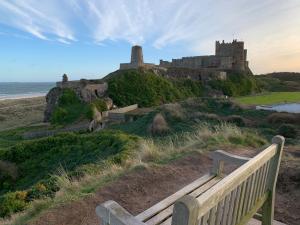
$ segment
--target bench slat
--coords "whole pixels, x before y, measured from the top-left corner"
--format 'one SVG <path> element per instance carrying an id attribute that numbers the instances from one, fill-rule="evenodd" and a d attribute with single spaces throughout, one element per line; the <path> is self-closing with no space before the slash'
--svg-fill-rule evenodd
<path id="1" fill-rule="evenodd" d="M 190 184 L 186 186 L 182 189 L 158 203 L 153 206 L 145 211 L 137 215 L 136 218 L 141 221 L 145 221 L 164 209 L 175 203 L 175 201 L 187 194 L 191 192 L 200 186 L 204 184 L 217 176 L 213 174 L 206 174 L 200 178 Z"/>
<path id="2" fill-rule="evenodd" d="M 149 219 L 144 221 L 147 225 L 155 225 L 160 223 L 166 219 L 167 217 L 171 217 L 173 212 L 174 204 L 172 204 L 172 205 L 162 211 L 158 212 L 159 213 Z M 196 198 L 197 197 L 204 192 L 220 181 L 221 179 L 220 177 L 216 177 L 214 178 L 202 185 L 198 188 L 193 191 L 188 195 L 190 195 Z"/>

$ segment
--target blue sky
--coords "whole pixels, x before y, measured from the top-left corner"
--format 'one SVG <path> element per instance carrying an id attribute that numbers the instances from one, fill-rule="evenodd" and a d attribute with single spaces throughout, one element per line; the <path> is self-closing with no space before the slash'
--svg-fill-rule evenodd
<path id="1" fill-rule="evenodd" d="M 56 0 L 0 0 L 0 81 L 55 81 L 60 80 L 63 73 L 67 73 L 71 79 L 90 78 L 99 78 L 117 69 L 120 62 L 128 62 L 130 58 L 130 49 L 133 44 L 143 45 L 145 62 L 159 63 L 159 59 L 170 59 L 184 56 L 214 54 L 214 40 L 221 40 L 230 41 L 234 38 L 245 41 L 251 68 L 256 74 L 277 71 L 300 71 L 300 0 L 294 0 L 203 0 Z"/>

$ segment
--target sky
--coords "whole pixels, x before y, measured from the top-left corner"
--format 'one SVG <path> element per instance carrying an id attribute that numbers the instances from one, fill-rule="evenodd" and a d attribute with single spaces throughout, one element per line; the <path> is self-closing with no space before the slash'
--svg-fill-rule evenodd
<path id="1" fill-rule="evenodd" d="M 250 67 L 255 74 L 284 71 L 300 72 L 300 0 L 130 0 L 0 0 L 0 82 L 8 82 L 56 81 L 60 80 L 63 73 L 68 74 L 70 80 L 74 80 L 82 78 L 100 78 L 119 68 L 119 63 L 130 62 L 130 50 L 132 45 L 143 45 L 144 62 L 159 64 L 160 59 L 168 60 L 185 56 L 204 55 L 214 54 L 215 40 L 230 42 L 233 38 L 244 41 L 247 49 Z"/>

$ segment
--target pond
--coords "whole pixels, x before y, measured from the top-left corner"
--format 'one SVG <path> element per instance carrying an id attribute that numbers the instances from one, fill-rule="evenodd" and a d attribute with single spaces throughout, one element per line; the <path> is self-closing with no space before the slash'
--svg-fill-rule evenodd
<path id="1" fill-rule="evenodd" d="M 297 113 L 300 113 L 300 103 L 287 103 L 285 104 L 280 104 L 268 106 L 265 105 L 257 106 L 256 105 L 256 109 L 261 110 L 269 110 L 279 112 Z"/>

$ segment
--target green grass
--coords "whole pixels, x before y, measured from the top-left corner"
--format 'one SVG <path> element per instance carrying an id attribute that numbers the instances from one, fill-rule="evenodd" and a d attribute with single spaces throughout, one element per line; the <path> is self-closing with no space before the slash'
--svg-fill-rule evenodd
<path id="1" fill-rule="evenodd" d="M 281 103 L 286 103 L 286 102 L 290 103 L 295 102 L 300 102 L 300 92 L 272 92 L 264 94 L 243 97 L 239 97 L 235 98 L 237 102 L 242 103 L 240 104 L 259 105 L 269 105 Z"/>

